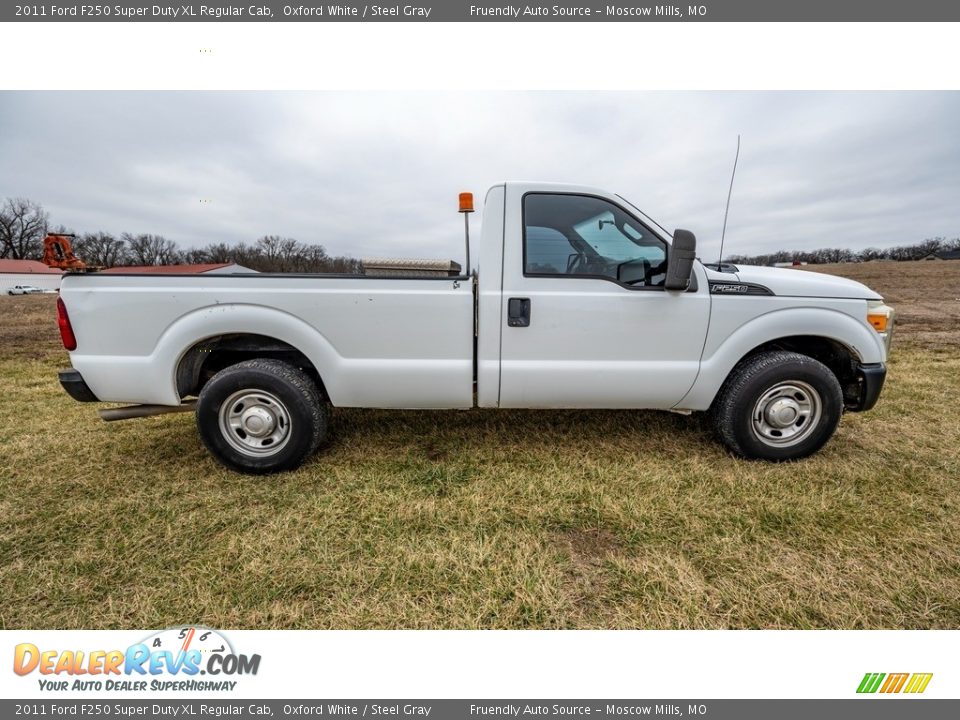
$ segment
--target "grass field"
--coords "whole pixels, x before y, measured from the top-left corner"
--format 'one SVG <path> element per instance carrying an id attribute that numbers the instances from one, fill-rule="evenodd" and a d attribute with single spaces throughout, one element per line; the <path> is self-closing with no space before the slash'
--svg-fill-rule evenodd
<path id="1" fill-rule="evenodd" d="M 59 388 L 55 371 L 68 363 L 56 332 L 52 297 L 0 298 L 0 375 L 5 393 L 0 416 L 0 626 L 7 628 L 159 628 L 182 622 L 238 628 L 953 628 L 960 624 L 960 262 L 852 264 L 820 269 L 861 279 L 881 291 L 900 313 L 887 385 L 877 409 L 844 417 L 836 437 L 819 455 L 798 463 L 775 465 L 735 460 L 713 441 L 705 420 L 650 412 L 429 412 L 335 411 L 333 437 L 314 460 L 297 472 L 266 479 L 225 472 L 203 451 L 189 414 L 104 424 L 91 406 L 73 402 Z"/>

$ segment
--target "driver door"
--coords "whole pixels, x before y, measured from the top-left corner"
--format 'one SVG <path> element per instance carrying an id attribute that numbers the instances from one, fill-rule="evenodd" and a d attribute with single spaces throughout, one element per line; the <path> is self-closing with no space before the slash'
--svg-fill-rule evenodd
<path id="1" fill-rule="evenodd" d="M 637 408 L 670 408 L 681 400 L 696 379 L 709 316 L 709 293 L 705 280 L 693 291 L 667 291 L 663 288 L 669 245 L 611 198 L 585 194 L 530 192 L 515 193 L 507 208 L 503 282 L 500 407 Z"/>

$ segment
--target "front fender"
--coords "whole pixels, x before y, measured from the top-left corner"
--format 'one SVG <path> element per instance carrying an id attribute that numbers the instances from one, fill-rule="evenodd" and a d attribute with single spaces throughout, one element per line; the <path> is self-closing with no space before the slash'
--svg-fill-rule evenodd
<path id="1" fill-rule="evenodd" d="M 736 364 L 757 347 L 776 340 L 799 336 L 810 336 L 826 338 L 837 342 L 848 348 L 861 363 L 880 363 L 886 360 L 882 342 L 873 330 L 850 315 L 839 310 L 819 307 L 801 308 L 794 307 L 771 311 L 747 321 L 732 332 L 716 346 L 710 333 L 726 331 L 715 326 L 721 324 L 712 319 L 705 348 L 716 348 L 702 357 L 698 376 L 688 393 L 675 407 L 699 411 L 708 409 L 717 393 Z M 750 302 L 745 298 L 734 301 Z"/>

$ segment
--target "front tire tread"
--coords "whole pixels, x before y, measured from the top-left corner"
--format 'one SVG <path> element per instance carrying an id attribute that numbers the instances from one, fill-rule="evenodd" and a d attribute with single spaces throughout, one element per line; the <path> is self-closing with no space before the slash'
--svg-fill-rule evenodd
<path id="1" fill-rule="evenodd" d="M 843 396 L 839 382 L 831 370 L 818 360 L 802 354 L 788 351 L 770 351 L 756 354 L 741 361 L 731 372 L 714 401 L 711 411 L 715 431 L 723 444 L 736 455 L 750 459 L 763 459 L 777 462 L 805 457 L 817 452 L 831 437 L 838 423 L 843 410 Z M 822 410 L 821 427 L 797 445 L 778 448 L 765 444 L 753 436 L 751 412 L 754 404 L 767 387 L 776 382 L 788 379 L 801 379 L 811 384 L 821 396 Z"/>

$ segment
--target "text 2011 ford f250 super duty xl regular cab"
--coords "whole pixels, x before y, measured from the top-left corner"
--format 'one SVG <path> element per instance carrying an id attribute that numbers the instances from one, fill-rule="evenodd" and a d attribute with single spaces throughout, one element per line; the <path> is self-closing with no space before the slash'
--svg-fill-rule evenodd
<path id="1" fill-rule="evenodd" d="M 60 328 L 73 368 L 59 374 L 64 388 L 77 400 L 136 403 L 150 406 L 124 411 L 131 416 L 189 408 L 195 395 L 198 430 L 208 449 L 225 465 L 244 472 L 263 473 L 295 468 L 315 450 L 327 431 L 329 406 L 396 408 L 606 408 L 711 411 L 719 437 L 736 455 L 773 460 L 800 458 L 818 450 L 833 434 L 843 410 L 868 410 L 875 404 L 882 386 L 893 327 L 893 313 L 878 294 L 859 283 L 825 274 L 760 267 L 707 266 L 695 259 L 693 234 L 679 229 L 671 236 L 620 196 L 592 188 L 541 183 L 509 182 L 490 188 L 485 203 L 477 273 L 454 277 L 397 278 L 290 274 L 164 275 L 83 274 L 64 277 L 58 306 Z"/>

